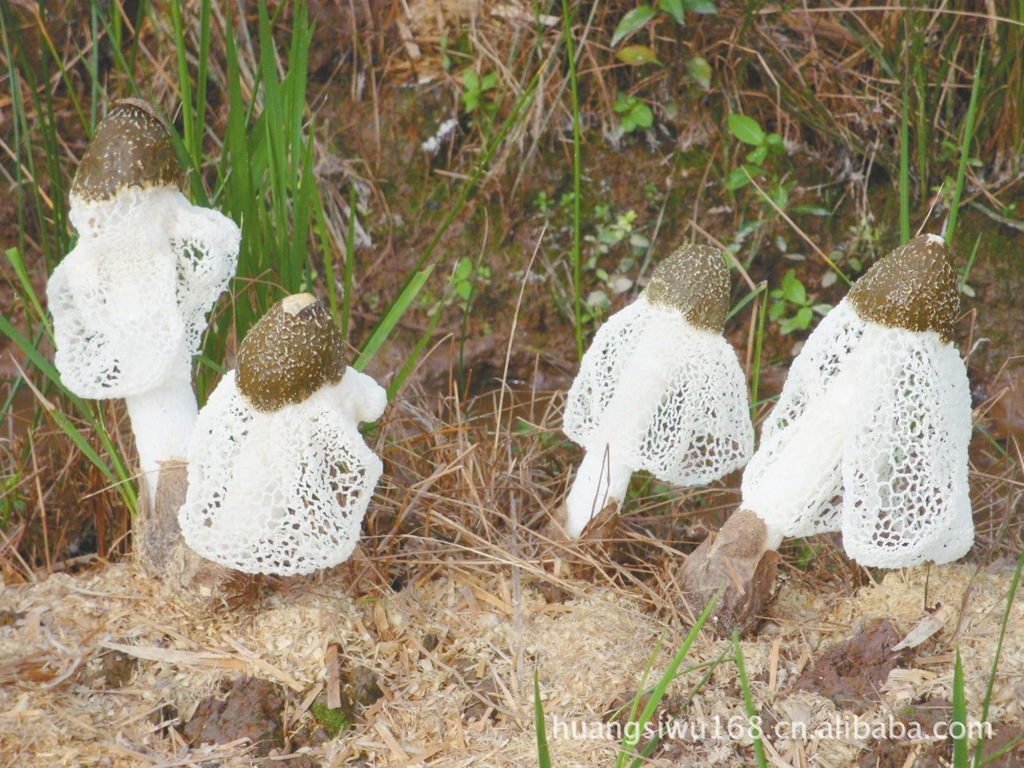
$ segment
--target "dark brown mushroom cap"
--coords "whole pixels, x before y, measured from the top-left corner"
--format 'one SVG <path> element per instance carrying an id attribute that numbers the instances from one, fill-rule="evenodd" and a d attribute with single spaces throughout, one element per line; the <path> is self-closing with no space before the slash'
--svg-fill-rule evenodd
<path id="1" fill-rule="evenodd" d="M 135 186 L 143 188 L 177 186 L 182 172 L 165 126 L 151 105 L 139 99 L 125 99 L 114 103 L 108 115 L 98 126 L 91 143 L 81 161 L 72 183 L 71 194 L 87 201 L 108 200 L 125 187 Z"/>
<path id="2" fill-rule="evenodd" d="M 236 386 L 256 410 L 264 412 L 276 411 L 285 405 L 301 402 L 325 385 L 339 382 L 346 370 L 341 334 L 328 310 L 309 293 L 287 296 L 274 305 L 251 329 L 241 344 L 237 355 Z"/>
<path id="3" fill-rule="evenodd" d="M 672 307 L 678 310 L 690 324 L 700 329 L 719 333 L 723 331 L 729 303 L 729 272 L 724 260 L 723 253 L 717 248 L 701 245 L 683 245 L 656 267 L 644 292 L 645 297 L 653 304 Z"/>
<path id="4" fill-rule="evenodd" d="M 943 239 L 934 235 L 925 235 L 914 238 L 874 264 L 851 288 L 848 296 L 859 317 L 887 327 L 897 327 L 919 332 L 936 331 L 946 343 L 952 340 L 954 325 L 960 310 L 958 278 L 949 261 L 949 251 Z"/>

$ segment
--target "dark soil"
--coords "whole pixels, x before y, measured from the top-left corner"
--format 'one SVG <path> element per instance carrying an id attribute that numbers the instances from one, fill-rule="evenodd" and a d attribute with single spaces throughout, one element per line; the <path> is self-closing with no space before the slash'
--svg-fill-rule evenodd
<path id="1" fill-rule="evenodd" d="M 831 700 L 839 708 L 863 714 L 876 706 L 881 699 L 878 690 L 892 669 L 906 666 L 913 655 L 906 650 L 894 652 L 890 649 L 902 639 L 888 620 L 869 620 L 854 636 L 829 647 L 819 654 L 801 674 L 795 685 L 795 690 L 814 691 Z"/>
<path id="2" fill-rule="evenodd" d="M 263 757 L 284 747 L 283 716 L 287 698 L 278 686 L 262 679 L 250 677 L 239 677 L 227 687 L 221 696 L 211 696 L 201 702 L 194 715 L 182 728 L 182 734 L 195 747 L 206 743 L 223 744 L 245 738 L 251 741 L 253 754 Z"/>

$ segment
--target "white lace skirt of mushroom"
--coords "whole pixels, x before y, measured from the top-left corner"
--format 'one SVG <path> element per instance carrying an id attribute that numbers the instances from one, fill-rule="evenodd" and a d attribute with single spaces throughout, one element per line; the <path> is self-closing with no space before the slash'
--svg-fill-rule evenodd
<path id="1" fill-rule="evenodd" d="M 729 276 L 722 252 L 710 247 L 684 245 L 657 266 L 644 292 L 630 305 L 616 313 L 598 330 L 567 396 L 562 431 L 587 451 L 566 500 L 566 533 L 578 537 L 592 518 L 609 504 L 622 504 L 633 472 L 645 469 L 660 480 L 688 487 L 709 483 L 743 465 L 752 451 L 753 436 L 744 377 L 734 350 L 722 335 L 729 299 Z"/>
<path id="2" fill-rule="evenodd" d="M 76 246 L 57 266 L 47 284 L 48 303 L 54 319 L 56 365 L 66 386 L 80 396 L 100 399 L 141 395 L 170 381 L 188 383 L 192 356 L 198 352 L 208 313 L 235 273 L 241 233 L 237 225 L 219 212 L 192 205 L 176 187 L 180 171 L 168 133 L 150 106 L 132 99 L 116 103 L 99 127 L 76 173 L 71 189 L 69 217 L 79 236 Z"/>
<path id="3" fill-rule="evenodd" d="M 360 421 L 376 421 L 386 408 L 386 393 L 372 378 L 340 363 L 340 339 L 327 311 L 307 293 L 280 301 L 250 332 L 239 351 L 238 368 L 226 375 L 201 411 L 189 448 L 189 487 L 186 501 L 178 513 L 184 541 L 201 556 L 243 572 L 283 575 L 305 574 L 344 562 L 355 548 L 365 513 L 382 470 L 382 461 L 365 443 L 357 428 Z M 259 352 L 265 358 L 255 365 L 254 348 L 272 346 Z"/>
<path id="4" fill-rule="evenodd" d="M 768 527 L 768 547 L 776 550 L 783 537 L 807 536 L 826 531 L 841 531 L 846 554 L 864 566 L 898 568 L 926 562 L 945 563 L 962 557 L 973 544 L 973 524 L 968 488 L 968 448 L 971 432 L 971 400 L 965 367 L 951 338 L 959 309 L 958 284 L 941 237 L 923 236 L 909 242 L 872 267 L 817 327 L 793 364 L 779 400 L 763 426 L 761 444 L 743 472 L 743 507 L 756 513 Z"/>

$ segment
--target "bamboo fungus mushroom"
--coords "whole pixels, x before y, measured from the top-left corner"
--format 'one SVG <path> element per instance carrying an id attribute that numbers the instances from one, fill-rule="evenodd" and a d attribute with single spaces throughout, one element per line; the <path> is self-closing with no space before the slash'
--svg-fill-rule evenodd
<path id="1" fill-rule="evenodd" d="M 165 128 L 148 103 L 130 99 L 117 102 L 99 127 L 75 175 L 70 194 L 70 219 L 78 234 L 77 245 L 54 270 L 46 289 L 54 323 L 57 367 L 66 386 L 78 396 L 98 399 L 125 398 L 151 507 L 160 463 L 183 458 L 198 409 L 191 385 L 191 359 L 198 351 L 208 312 L 235 272 L 241 233 L 236 225 L 221 213 L 191 205 L 176 187 L 181 171 Z"/>
<path id="2" fill-rule="evenodd" d="M 350 556 L 358 539 L 361 523 L 383 465 L 362 439 L 357 424 L 378 419 L 386 407 L 386 392 L 370 377 L 345 366 L 341 336 L 328 311 L 309 294 L 298 294 L 279 301 L 254 325 L 239 348 L 237 368 L 226 374 L 201 412 L 189 448 L 189 489 L 178 518 L 186 543 L 201 556 L 244 572 L 286 575 L 308 573 L 340 563 Z"/>
<path id="3" fill-rule="evenodd" d="M 713 247 L 683 246 L 656 268 L 646 289 L 635 302 L 615 314 L 598 330 L 567 397 L 562 430 L 587 451 L 566 501 L 567 533 L 577 538 L 592 518 L 609 504 L 619 507 L 624 498 L 632 473 L 643 468 L 666 482 L 689 486 L 708 483 L 743 465 L 751 453 L 753 438 L 744 378 L 734 351 L 722 336 L 728 305 L 729 277 L 722 253 Z"/>
<path id="4" fill-rule="evenodd" d="M 685 590 L 706 598 L 729 580 L 726 570 L 753 575 L 755 562 L 778 547 L 784 537 L 807 536 L 826 531 L 841 531 L 846 554 L 864 566 L 895 568 L 930 562 L 943 564 L 962 557 L 973 544 L 973 525 L 968 488 L 968 448 L 971 432 L 971 402 L 965 367 L 951 338 L 959 308 L 959 288 L 943 239 L 928 234 L 911 240 L 874 265 L 816 328 L 793 364 L 779 401 L 763 426 L 761 444 L 744 471 L 741 511 L 731 516 L 720 533 L 695 551 L 684 567 Z M 763 596 L 764 591 L 749 583 L 740 585 L 752 597 Z M 747 554 L 737 558 L 728 551 L 739 548 Z"/>

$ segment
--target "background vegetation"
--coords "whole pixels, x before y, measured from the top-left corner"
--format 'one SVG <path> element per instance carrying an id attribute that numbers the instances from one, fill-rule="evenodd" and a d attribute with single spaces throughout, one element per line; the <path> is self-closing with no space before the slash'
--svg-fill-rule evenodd
<path id="1" fill-rule="evenodd" d="M 2 202 L 4 375 L 0 483 L 0 564 L 5 580 L 22 580 L 123 554 L 135 500 L 130 439 L 120 402 L 85 403 L 65 390 L 52 366 L 52 334 L 45 308 L 45 278 L 75 241 L 67 219 L 67 192 L 78 161 L 111 100 L 132 95 L 152 101 L 172 126 L 190 198 L 225 211 L 244 228 L 238 277 L 213 313 L 196 371 L 201 401 L 232 362 L 237 342 L 270 303 L 287 293 L 310 289 L 328 302 L 352 347 L 353 363 L 376 374 L 403 405 L 374 435 L 390 465 L 367 522 L 367 548 L 377 556 L 381 584 L 405 577 L 423 563 L 424 540 L 441 540 L 453 558 L 524 529 L 540 531 L 578 455 L 558 432 L 558 399 L 600 320 L 635 296 L 656 260 L 685 238 L 718 243 L 734 257 L 734 308 L 727 331 L 745 362 L 757 414 L 779 388 L 789 358 L 818 319 L 873 260 L 919 229 L 945 233 L 956 253 L 968 312 L 958 330 L 975 388 L 979 431 L 971 457 L 981 559 L 1021 550 L 1019 418 L 1004 391 L 1013 378 L 1020 319 L 1009 299 L 1020 287 L 1024 157 L 1024 1 L 838 5 L 809 10 L 801 4 L 695 0 L 645 2 L 405 3 L 148 1 L 22 2 L 0 4 L 0 172 L 7 187 Z M 640 477 L 609 568 L 613 581 L 658 603 L 658 557 L 692 546 L 693 532 L 735 501 L 729 487 L 683 497 Z M 843 584 L 850 571 L 834 541 L 825 538 L 792 546 L 788 560 L 825 584 Z M 457 474 L 446 469 L 472 452 L 474 464 Z"/>

